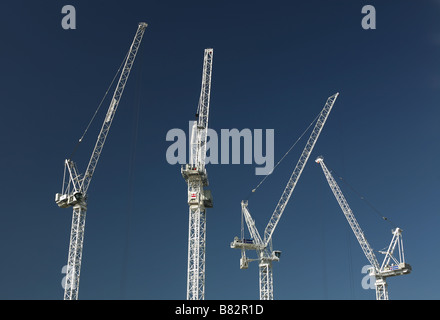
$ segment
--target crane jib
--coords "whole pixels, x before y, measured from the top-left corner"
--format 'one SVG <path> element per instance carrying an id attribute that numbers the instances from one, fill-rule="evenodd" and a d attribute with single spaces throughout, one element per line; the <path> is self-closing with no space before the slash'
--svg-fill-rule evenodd
<path id="1" fill-rule="evenodd" d="M 289 200 L 292 194 L 298 180 L 305 166 L 325 123 L 337 97 L 338 97 L 339 93 L 337 93 L 328 98 L 324 107 L 322 110 L 320 115 L 302 153 L 294 170 L 279 201 L 265 230 L 264 237 L 264 243 L 267 245 L 270 241 L 273 233 Z"/>
<path id="2" fill-rule="evenodd" d="M 147 23 L 140 23 L 139 25 L 128 54 L 117 85 L 105 119 L 94 149 L 87 168 L 82 187 L 84 193 L 86 193 L 89 186 L 103 147 L 116 111 L 124 90 L 139 48 Z"/>

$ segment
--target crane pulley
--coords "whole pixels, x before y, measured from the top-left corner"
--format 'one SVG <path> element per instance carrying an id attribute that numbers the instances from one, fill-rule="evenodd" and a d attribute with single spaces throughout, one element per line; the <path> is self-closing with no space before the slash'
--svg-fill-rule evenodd
<path id="1" fill-rule="evenodd" d="M 127 55 L 125 59 L 125 63 L 120 76 L 100 132 L 86 170 L 84 175 L 80 174 L 74 162 L 70 159 L 66 159 L 64 172 L 62 192 L 55 195 L 55 201 L 59 207 L 64 208 L 69 207 L 73 207 L 73 213 L 69 249 L 64 298 L 66 300 L 78 300 L 79 283 L 86 213 L 87 209 L 87 192 L 89 187 L 108 134 L 127 81 L 134 62 L 146 28 L 148 23 L 142 22 L 138 24 L 138 28 Z"/>

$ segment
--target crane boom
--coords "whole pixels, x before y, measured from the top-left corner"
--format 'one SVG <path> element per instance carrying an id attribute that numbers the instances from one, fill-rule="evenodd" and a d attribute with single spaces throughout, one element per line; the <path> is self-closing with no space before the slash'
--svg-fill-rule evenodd
<path id="1" fill-rule="evenodd" d="M 197 127 L 198 137 L 197 141 L 199 146 L 197 154 L 197 166 L 200 167 L 200 170 L 203 170 L 205 166 L 206 152 L 207 132 L 208 128 L 209 110 L 210 99 L 211 85 L 212 67 L 213 57 L 213 49 L 207 49 L 204 53 L 204 60 L 202 78 L 202 83 L 200 97 L 199 101 L 197 114 L 198 120 Z"/>
<path id="2" fill-rule="evenodd" d="M 75 163 L 69 159 L 65 160 L 65 166 L 62 193 L 55 194 L 55 201 L 60 208 L 73 207 L 73 211 L 70 238 L 68 258 L 64 288 L 64 300 L 77 300 L 78 298 L 80 273 L 81 267 L 87 205 L 87 192 L 101 153 L 113 119 L 132 67 L 147 24 L 143 22 L 140 22 L 136 34 L 125 59 L 125 64 L 114 93 L 102 127 L 100 132 L 87 168 L 84 176 L 78 173 Z"/>
<path id="3" fill-rule="evenodd" d="M 376 270 L 380 270 L 380 265 L 374 252 L 367 240 L 353 213 L 344 196 L 336 181 L 333 177 L 323 161 L 323 157 L 318 157 L 315 161 L 320 164 L 329 185 L 352 230 L 362 249 L 366 257 L 370 263 Z"/>
<path id="4" fill-rule="evenodd" d="M 114 117 L 125 87 L 127 81 L 138 51 L 143 35 L 148 24 L 141 22 L 143 23 L 139 23 L 138 28 L 133 41 L 128 52 L 125 63 L 115 90 L 108 110 L 98 137 L 83 179 L 82 186 L 82 192 L 86 194 L 95 170 Z"/>
<path id="5" fill-rule="evenodd" d="M 264 234 L 264 241 L 267 246 L 280 219 L 297 183 L 319 136 L 330 112 L 339 94 L 339 92 L 329 97 L 323 109 L 320 114 L 313 130 L 302 153 L 290 178 L 274 211 L 266 227 Z"/>

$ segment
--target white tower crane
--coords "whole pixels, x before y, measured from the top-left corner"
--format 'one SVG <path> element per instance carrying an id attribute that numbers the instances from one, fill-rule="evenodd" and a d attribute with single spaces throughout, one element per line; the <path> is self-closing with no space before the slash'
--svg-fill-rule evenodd
<path id="1" fill-rule="evenodd" d="M 87 205 L 87 192 L 95 170 L 116 111 L 122 95 L 142 39 L 147 24 L 141 21 L 138 26 L 135 36 L 125 59 L 125 63 L 115 90 L 103 124 L 86 170 L 84 175 L 79 174 L 75 163 L 70 159 L 65 160 L 64 174 L 62 192 L 55 195 L 55 201 L 60 208 L 73 207 L 73 212 L 70 239 L 64 297 L 65 300 L 77 300 L 78 296 L 81 264 Z"/>
<path id="2" fill-rule="evenodd" d="M 188 187 L 189 223 L 188 250 L 187 291 L 187 300 L 203 300 L 205 297 L 205 261 L 206 239 L 206 208 L 213 208 L 211 192 L 203 188 L 209 185 L 207 172 L 205 168 L 206 148 L 210 98 L 213 55 L 213 49 L 205 49 L 204 54 L 204 58 L 201 91 L 196 117 L 199 118 L 194 123 L 192 130 L 190 157 L 190 164 L 183 165 L 181 169 L 181 174 L 187 183 Z"/>
<path id="3" fill-rule="evenodd" d="M 378 251 L 381 253 L 386 255 L 381 265 L 380 265 L 372 248 L 368 242 L 344 196 L 336 181 L 326 166 L 322 156 L 320 156 L 315 161 L 320 164 L 330 187 L 358 241 L 366 257 L 372 266 L 369 270 L 369 274 L 375 277 L 376 299 L 379 300 L 389 300 L 386 278 L 393 276 L 402 275 L 410 273 L 412 269 L 410 265 L 405 262 L 402 235 L 402 231 L 399 227 L 392 230 L 393 237 L 387 251 Z M 396 248 L 397 244 L 398 257 L 395 256 L 394 252 Z"/>
<path id="4" fill-rule="evenodd" d="M 252 261 L 259 261 L 259 278 L 260 300 L 273 300 L 273 282 L 272 261 L 279 261 L 281 252 L 272 250 L 272 236 L 297 183 L 324 125 L 339 94 L 339 92 L 329 97 L 317 120 L 314 128 L 289 180 L 275 209 L 265 229 L 264 238 L 262 239 L 248 210 L 248 201 L 241 201 L 242 212 L 250 234 L 252 239 L 247 239 L 235 237 L 230 247 L 236 249 L 241 249 L 240 269 L 248 269 L 248 263 Z M 255 250 L 257 254 L 257 259 L 247 259 L 245 252 L 247 250 Z"/>

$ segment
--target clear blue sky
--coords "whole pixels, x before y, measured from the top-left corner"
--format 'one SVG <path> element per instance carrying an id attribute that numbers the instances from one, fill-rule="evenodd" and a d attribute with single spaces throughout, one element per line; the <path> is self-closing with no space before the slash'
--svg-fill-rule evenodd
<path id="1" fill-rule="evenodd" d="M 54 194 L 61 191 L 64 158 L 69 156 L 96 108 L 130 44 L 139 21 L 150 23 L 90 188 L 79 299 L 186 299 L 188 212 L 185 183 L 180 174 L 180 166 L 167 164 L 165 153 L 170 144 L 164 137 L 172 128 L 186 129 L 193 118 L 199 98 L 203 48 L 214 47 L 210 127 L 216 129 L 275 129 L 275 160 L 279 159 L 322 108 L 328 96 L 341 92 L 274 235 L 274 248 L 282 251 L 281 261 L 274 264 L 275 299 L 374 299 L 374 291 L 361 289 L 361 269 L 367 262 L 326 182 L 319 166 L 313 160 L 322 154 L 328 164 L 403 230 L 406 259 L 413 267 L 413 274 L 389 280 L 390 299 L 439 299 L 440 275 L 434 271 L 440 260 L 438 245 L 440 175 L 436 162 L 439 157 L 440 45 L 440 2 L 432 0 L 414 1 L 341 1 L 52 1 L 8 1 L 0 9 L 2 112 L 0 118 L 1 221 L 0 226 L 0 299 L 63 299 L 62 270 L 67 258 L 72 209 L 59 209 L 54 201 Z M 208 165 L 214 208 L 207 212 L 206 299 L 258 299 L 258 269 L 255 261 L 248 270 L 239 270 L 240 251 L 229 249 L 229 244 L 240 231 L 240 202 L 261 179 L 254 174 L 255 165 Z M 305 144 L 301 141 L 248 203 L 261 234 L 265 227 Z M 371 245 L 378 251 L 389 244 L 392 226 L 382 220 L 352 192 L 341 185 Z M 105 114 L 102 110 L 74 159 L 84 171 Z M 376 6 L 377 30 L 363 30 L 361 9 L 366 3 Z M 68 3 L 76 7 L 77 30 L 63 30 L 61 8 Z M 133 126 L 138 119 L 137 139 Z"/>

